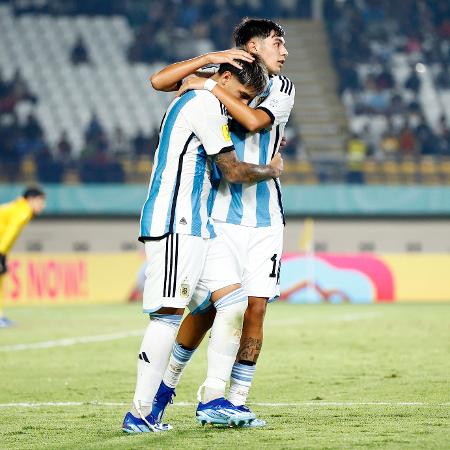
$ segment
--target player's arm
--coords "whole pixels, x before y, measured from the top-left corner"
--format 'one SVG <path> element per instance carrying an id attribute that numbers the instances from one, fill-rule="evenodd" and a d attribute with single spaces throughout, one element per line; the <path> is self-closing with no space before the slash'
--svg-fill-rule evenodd
<path id="1" fill-rule="evenodd" d="M 227 109 L 229 114 L 249 131 L 252 132 L 256 132 L 268 127 L 274 122 L 274 118 L 269 110 L 261 108 L 254 109 L 245 104 L 239 99 L 235 97 L 217 84 L 211 91 Z M 193 76 L 185 80 L 179 90 L 177 95 L 180 95 L 188 90 L 197 89 L 204 89 L 205 79 L 197 76 Z"/>
<path id="2" fill-rule="evenodd" d="M 277 153 L 268 165 L 260 165 L 243 162 L 238 159 L 233 147 L 231 147 L 232 150 L 217 154 L 214 159 L 222 174 L 229 183 L 254 183 L 272 178 L 277 178 L 281 175 L 283 168 L 283 161 L 279 153 Z"/>
<path id="3" fill-rule="evenodd" d="M 283 169 L 283 162 L 280 154 L 276 155 L 268 165 L 260 165 L 242 162 L 237 157 L 230 135 L 228 128 L 228 119 L 223 113 L 220 103 L 215 97 L 208 92 L 208 94 L 196 96 L 197 102 L 190 105 L 194 109 L 188 113 L 184 112 L 187 123 L 189 123 L 195 135 L 200 141 L 207 155 L 213 158 L 226 180 L 232 183 L 253 183 L 272 178 L 279 177 Z"/>
<path id="4" fill-rule="evenodd" d="M 150 77 L 150 81 L 154 89 L 168 92 L 178 90 L 183 79 L 195 73 L 201 68 L 210 64 L 215 64 L 229 63 L 239 68 L 241 66 L 234 60 L 239 59 L 252 62 L 254 58 L 250 54 L 243 50 L 235 49 L 224 50 L 226 51 L 208 53 L 191 59 L 172 64 L 164 68 Z"/>

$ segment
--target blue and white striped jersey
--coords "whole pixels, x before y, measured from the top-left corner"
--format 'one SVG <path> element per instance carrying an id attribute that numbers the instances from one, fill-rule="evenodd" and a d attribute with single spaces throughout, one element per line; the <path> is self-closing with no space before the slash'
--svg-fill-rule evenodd
<path id="1" fill-rule="evenodd" d="M 278 150 L 284 130 L 294 104 L 295 88 L 292 82 L 284 76 L 273 76 L 270 80 L 266 91 L 251 102 L 250 106 L 261 109 L 268 113 L 272 120 L 272 125 L 269 129 L 265 129 L 255 133 L 249 133 L 233 120 L 230 125 L 232 139 L 238 158 L 244 162 L 259 164 L 268 164 Z M 265 227 L 284 223 L 284 217 L 279 179 L 274 179 L 251 184 L 229 184 L 224 178 L 220 182 L 213 207 L 212 216 L 214 220 L 235 224 L 254 227 Z"/>
<path id="2" fill-rule="evenodd" d="M 206 90 L 188 92 L 182 96 L 173 100 L 168 109 L 161 125 L 159 140 L 149 185 L 148 195 L 141 212 L 139 241 L 158 239 L 172 233 L 187 234 L 207 238 L 215 236 L 213 226 L 209 218 L 213 200 L 211 188 L 209 155 L 215 155 L 222 151 L 234 150 L 228 130 L 228 119 L 224 108 L 214 95 Z"/>

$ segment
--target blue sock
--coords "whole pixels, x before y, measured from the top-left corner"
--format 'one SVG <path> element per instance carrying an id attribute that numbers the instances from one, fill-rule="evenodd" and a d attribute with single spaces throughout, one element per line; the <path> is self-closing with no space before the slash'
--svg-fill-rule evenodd
<path id="1" fill-rule="evenodd" d="M 232 369 L 230 384 L 229 401 L 237 406 L 245 404 L 246 402 L 253 379 L 256 368 L 256 363 L 251 364 L 253 365 L 243 364 L 236 361 Z"/>
<path id="2" fill-rule="evenodd" d="M 190 360 L 196 349 L 189 349 L 177 343 L 175 343 L 173 347 L 169 362 L 164 375 L 163 381 L 168 387 L 175 388 L 179 382 L 181 376 L 184 369 Z"/>

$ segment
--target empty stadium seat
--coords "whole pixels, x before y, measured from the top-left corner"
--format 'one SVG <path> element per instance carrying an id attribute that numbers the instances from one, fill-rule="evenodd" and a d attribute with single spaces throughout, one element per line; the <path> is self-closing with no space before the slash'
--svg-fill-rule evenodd
<path id="1" fill-rule="evenodd" d="M 426 184 L 440 184 L 440 176 L 438 166 L 438 164 L 434 158 L 426 157 L 420 161 L 419 166 L 419 171 L 420 179 L 421 183 Z"/>
<path id="2" fill-rule="evenodd" d="M 25 80 L 40 100 L 36 113 L 43 126 L 45 135 L 53 145 L 66 129 L 76 156 L 82 150 L 84 130 L 89 121 L 93 111 L 97 112 L 105 129 L 109 132 L 119 125 L 130 138 L 140 129 L 149 132 L 158 124 L 172 95 L 152 91 L 147 79 L 156 67 L 140 63 L 134 67 L 126 61 L 126 51 L 133 38 L 133 32 L 124 17 L 90 17 L 86 16 L 68 17 L 55 17 L 48 15 L 26 15 L 14 17 L 10 5 L 0 5 L 0 28 L 2 32 L 2 45 L 0 49 L 0 66 L 4 77 L 9 80 L 19 68 Z M 79 35 L 84 38 L 92 64 L 73 66 L 70 61 L 70 51 Z M 20 119 L 27 113 L 29 107 L 20 105 L 19 110 Z"/>
<path id="3" fill-rule="evenodd" d="M 381 169 L 384 176 L 384 181 L 389 184 L 399 184 L 401 181 L 401 174 L 399 169 L 399 165 L 396 161 L 390 160 L 381 162 Z"/>
<path id="4" fill-rule="evenodd" d="M 411 159 L 404 159 L 399 165 L 399 169 L 401 174 L 402 180 L 403 183 L 408 184 L 415 184 L 417 181 L 417 165 L 415 161 Z"/>

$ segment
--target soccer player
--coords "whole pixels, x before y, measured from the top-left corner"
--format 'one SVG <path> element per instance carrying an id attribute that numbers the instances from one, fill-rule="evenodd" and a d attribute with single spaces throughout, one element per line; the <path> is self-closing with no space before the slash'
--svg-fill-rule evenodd
<path id="1" fill-rule="evenodd" d="M 239 352 L 232 370 L 229 400 L 243 411 L 250 411 L 245 405 L 263 342 L 263 324 L 267 303 L 279 296 L 280 257 L 282 253 L 284 218 L 279 180 L 275 178 L 255 184 L 230 184 L 222 179 L 212 213 L 217 233 L 227 241 L 239 263 L 243 289 L 248 295 L 248 306 L 245 316 Z M 288 55 L 284 38 L 284 30 L 273 21 L 264 19 L 245 19 L 235 28 L 234 37 L 236 46 L 247 51 L 251 55 L 258 55 L 266 66 L 271 77 L 267 89 L 248 106 L 238 102 L 218 85 L 210 91 L 226 106 L 229 114 L 235 119 L 230 128 L 237 155 L 241 160 L 262 163 L 269 161 L 278 152 L 280 140 L 294 103 L 295 89 L 292 82 L 279 74 Z M 171 399 L 182 372 L 210 326 L 214 317 L 214 310 L 210 309 L 202 314 L 196 314 L 198 310 L 187 316 L 180 328 L 168 366 L 154 403 L 153 414 L 161 419 L 165 408 Z M 152 84 L 162 90 L 174 89 L 178 82 L 211 61 L 211 55 L 205 55 L 169 66 L 152 77 Z M 189 89 L 202 89 L 206 83 L 203 78 L 193 76 L 186 79 L 179 92 L 184 92 Z M 237 49 L 213 54 L 215 58 L 232 56 Z M 249 426 L 265 426 L 265 421 L 257 419 L 251 422 Z M 205 271 L 214 272 L 215 267 L 206 267 Z M 195 295 L 206 296 L 199 289 Z"/>
<path id="2" fill-rule="evenodd" d="M 247 423 L 255 417 L 252 413 L 240 411 L 224 398 L 225 382 L 229 377 L 238 350 L 244 312 L 247 306 L 247 297 L 240 287 L 240 276 L 224 241 L 215 235 L 213 224 L 209 218 L 215 192 L 211 187 L 209 166 L 212 158 L 225 179 L 232 183 L 252 183 L 280 176 L 283 161 L 277 155 L 267 164 L 244 163 L 238 160 L 228 130 L 228 120 L 223 105 L 207 90 L 188 92 L 174 100 L 170 105 L 161 124 L 160 137 L 149 187 L 148 197 L 142 209 L 139 241 L 145 242 L 145 251 L 148 262 L 143 298 L 144 312 L 150 314 L 150 320 L 139 351 L 136 388 L 131 411 L 126 414 L 122 427 L 128 433 L 168 430 L 151 415 L 152 402 L 162 379 L 184 309 L 189 304 L 199 279 L 212 294 L 210 298 L 216 312 L 208 353 L 208 375 L 205 383 L 204 400 L 198 407 L 206 414 L 219 416 L 222 424 Z M 230 64 L 223 64 L 209 82 L 209 88 L 219 85 L 239 102 L 246 103 L 265 88 L 267 80 L 265 67 L 257 62 L 240 61 L 240 69 Z M 229 268 L 213 281 L 202 274 L 202 269 L 216 264 Z"/>
<path id="3" fill-rule="evenodd" d="M 40 214 L 45 207 L 45 194 L 40 188 L 32 187 L 25 190 L 22 196 L 11 202 L 6 204 L 0 205 L 0 328 L 6 328 L 12 326 L 13 322 L 5 316 L 3 312 L 2 295 L 2 281 L 8 270 L 7 261 L 7 255 L 12 247 L 24 226 L 36 215 Z"/>

